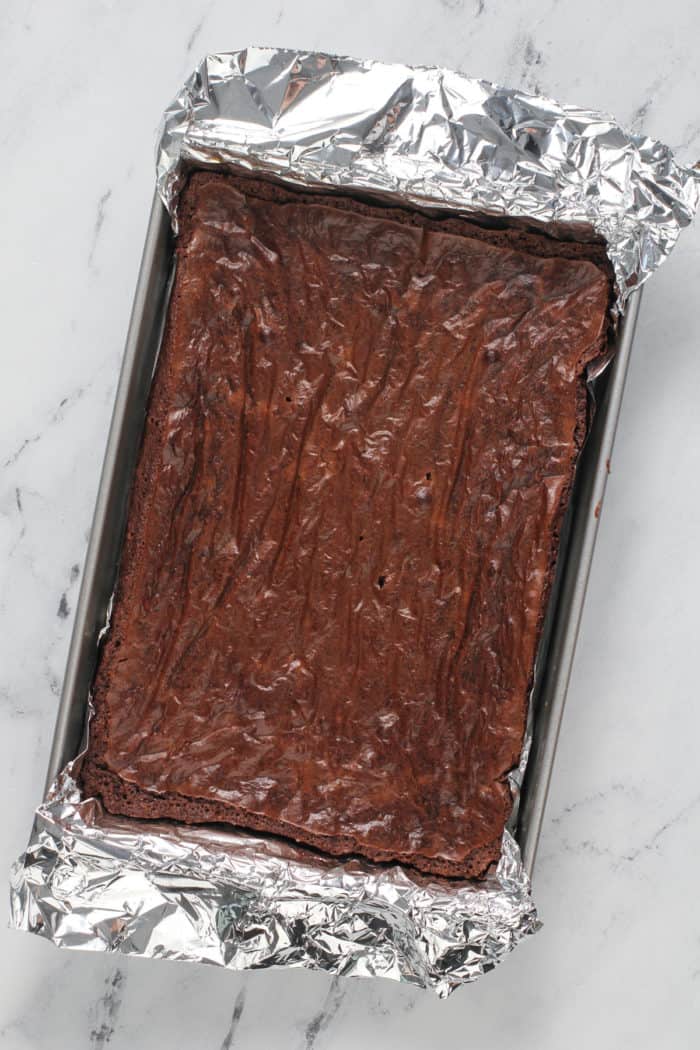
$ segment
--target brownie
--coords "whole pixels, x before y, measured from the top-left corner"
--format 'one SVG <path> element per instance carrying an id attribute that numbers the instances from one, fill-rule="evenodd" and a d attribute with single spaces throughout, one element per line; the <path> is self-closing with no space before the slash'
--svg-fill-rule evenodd
<path id="1" fill-rule="evenodd" d="M 605 349 L 611 291 L 610 271 L 598 246 L 559 242 L 543 234 L 499 230 L 326 194 L 302 193 L 253 179 L 201 172 L 192 175 L 180 201 L 176 276 L 134 482 L 112 618 L 93 686 L 94 713 L 82 784 L 116 814 L 191 822 L 223 822 L 282 835 L 333 854 L 399 862 L 439 876 L 479 877 L 496 858 L 512 803 L 507 777 L 521 755 L 534 663 L 557 552 L 559 531 L 586 425 L 586 366 Z"/>

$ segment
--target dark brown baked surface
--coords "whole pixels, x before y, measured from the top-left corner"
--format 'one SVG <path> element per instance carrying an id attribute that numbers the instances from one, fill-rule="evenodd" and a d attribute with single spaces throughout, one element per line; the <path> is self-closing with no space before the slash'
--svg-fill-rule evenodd
<path id="1" fill-rule="evenodd" d="M 334 854 L 356 853 L 378 861 L 398 861 L 432 874 L 479 876 L 497 856 L 511 803 L 506 774 L 519 762 L 535 656 L 575 460 L 585 432 L 585 367 L 605 345 L 610 275 L 589 256 L 600 250 L 518 232 L 487 232 L 458 219 L 442 220 L 331 196 L 307 195 L 221 174 L 195 173 L 181 200 L 176 279 L 135 479 L 112 619 L 93 685 L 94 713 L 82 784 L 114 813 L 191 822 L 220 821 L 284 835 Z"/>

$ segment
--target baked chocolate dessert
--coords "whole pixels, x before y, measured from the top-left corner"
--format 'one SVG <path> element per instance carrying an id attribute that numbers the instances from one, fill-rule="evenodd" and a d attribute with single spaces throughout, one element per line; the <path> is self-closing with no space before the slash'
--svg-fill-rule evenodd
<path id="1" fill-rule="evenodd" d="M 535 656 L 557 552 L 558 535 L 586 425 L 585 369 L 605 346 L 611 282 L 601 249 L 511 230 L 489 231 L 460 219 L 439 219 L 335 196 L 301 193 L 251 179 L 196 172 L 180 199 L 176 278 L 135 480 L 112 619 L 94 683 L 94 713 L 82 782 L 112 813 L 189 822 L 221 821 L 283 835 L 333 854 L 353 853 L 449 876 L 480 876 L 496 857 L 512 803 L 506 775 L 519 762 Z"/>

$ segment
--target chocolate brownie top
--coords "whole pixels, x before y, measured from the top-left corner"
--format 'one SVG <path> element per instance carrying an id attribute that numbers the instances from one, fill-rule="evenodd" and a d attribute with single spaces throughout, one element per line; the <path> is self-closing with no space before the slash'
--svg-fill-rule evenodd
<path id="1" fill-rule="evenodd" d="M 558 535 L 585 426 L 585 368 L 604 345 L 611 287 L 608 271 L 593 258 L 597 249 L 518 232 L 486 231 L 458 219 L 441 219 L 219 174 L 195 173 L 181 198 L 176 278 L 135 478 L 112 620 L 94 683 L 95 711 L 83 783 L 117 813 L 191 821 L 220 821 L 275 832 L 334 853 L 402 862 L 435 874 L 478 876 L 497 855 L 511 805 L 507 776 L 520 757 L 535 656 L 557 551 Z"/>

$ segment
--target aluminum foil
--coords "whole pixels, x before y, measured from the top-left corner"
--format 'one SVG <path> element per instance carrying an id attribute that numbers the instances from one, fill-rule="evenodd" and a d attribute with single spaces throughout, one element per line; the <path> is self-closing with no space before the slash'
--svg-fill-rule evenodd
<path id="1" fill-rule="evenodd" d="M 605 238 L 618 280 L 618 304 L 662 262 L 699 203 L 700 176 L 676 164 L 666 146 L 626 133 L 610 118 L 436 69 L 416 69 L 302 52 L 250 49 L 206 58 L 165 113 L 157 154 L 157 186 L 175 221 L 177 195 L 186 166 L 228 166 L 268 173 L 298 185 L 358 190 L 400 203 L 558 224 L 559 236 L 591 229 Z M 12 924 L 66 947 L 204 961 L 236 969 L 300 965 L 344 975 L 389 977 L 432 989 L 441 996 L 486 972 L 539 924 L 513 831 L 515 816 L 504 833 L 501 859 L 482 882 L 428 878 L 399 866 L 330 858 L 277 839 L 248 833 L 121 819 L 105 813 L 97 799 L 82 799 L 76 782 L 80 757 L 61 774 L 38 809 L 29 846 L 12 871 Z M 519 767 L 509 775 L 515 813 L 530 741 L 528 736 Z"/>
<path id="2" fill-rule="evenodd" d="M 700 200 L 700 172 L 679 165 L 666 145 L 625 131 L 612 117 L 467 77 L 449 70 L 392 65 L 310 52 L 251 47 L 242 51 L 206 56 L 165 113 L 157 153 L 157 182 L 162 198 L 172 213 L 185 164 L 234 166 L 272 173 L 291 183 L 361 191 L 420 206 L 517 218 L 534 222 L 589 227 L 604 238 L 617 277 L 618 307 L 662 263 L 673 247 L 681 229 L 691 221 Z"/>
<path id="3" fill-rule="evenodd" d="M 29 848 L 12 870 L 12 925 L 42 935 L 60 946 L 211 963 L 234 969 L 300 965 L 346 976 L 382 976 L 433 989 L 441 997 L 492 968 L 524 936 L 539 926 L 517 845 L 508 831 L 504 835 L 502 856 L 496 870 L 480 883 L 430 879 L 400 867 L 326 858 L 271 837 L 120 819 L 104 813 L 97 799 L 82 800 L 71 766 L 58 779 L 37 812 Z"/>

